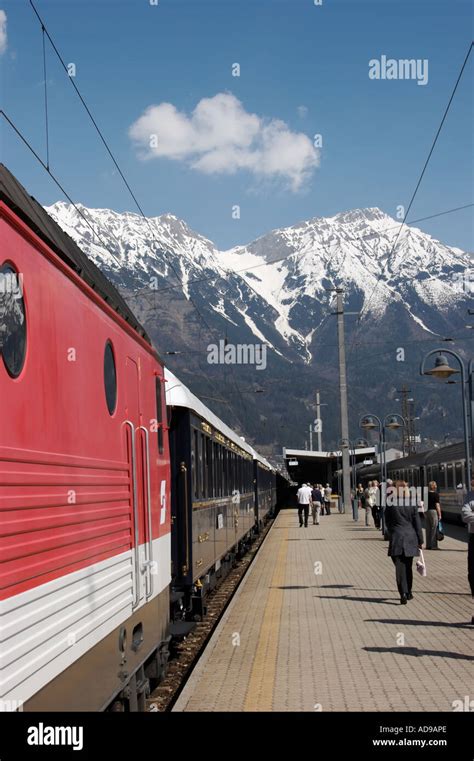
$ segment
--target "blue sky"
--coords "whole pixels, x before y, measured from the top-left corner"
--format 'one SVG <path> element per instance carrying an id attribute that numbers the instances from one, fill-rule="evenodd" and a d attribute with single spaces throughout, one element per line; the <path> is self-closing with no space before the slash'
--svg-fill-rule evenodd
<path id="1" fill-rule="evenodd" d="M 37 0 L 37 7 L 64 58 L 77 66 L 76 82 L 108 140 L 146 214 L 173 213 L 223 248 L 249 241 L 275 228 L 357 207 L 378 206 L 395 217 L 397 206 L 408 203 L 473 34 L 471 3 L 467 0 L 394 0 L 352 1 L 324 0 L 321 7 L 309 0 L 161 0 L 153 7 L 148 0 Z M 136 209 L 55 56 L 47 46 L 51 168 L 75 200 L 91 207 L 109 207 L 119 211 Z M 0 2 L 7 15 L 7 43 L 1 58 L 1 105 L 41 155 L 45 156 L 42 53 L 41 31 L 28 1 Z M 473 202 L 473 86 L 474 56 L 473 52 L 409 218 L 415 219 Z M 7 126 L 0 127 L 2 159 L 39 201 L 47 205 L 61 198 L 59 191 Z M 448 244 L 473 251 L 472 209 L 420 223 L 420 227 Z M 428 83 L 423 86 L 412 80 L 375 80 L 368 78 L 369 59 L 428 59 Z M 152 158 L 145 138 L 150 124 L 139 120 L 150 106 L 157 106 L 152 122 L 158 129 L 158 150 Z M 210 137 L 205 120 L 220 114 L 219 103 L 226 113 Z M 322 134 L 322 146 L 316 158 L 313 135 Z M 233 63 L 240 63 L 240 77 L 232 77 Z M 240 205 L 240 220 L 232 217 L 233 206 Z M 128 130 L 137 123 L 134 141 Z"/>

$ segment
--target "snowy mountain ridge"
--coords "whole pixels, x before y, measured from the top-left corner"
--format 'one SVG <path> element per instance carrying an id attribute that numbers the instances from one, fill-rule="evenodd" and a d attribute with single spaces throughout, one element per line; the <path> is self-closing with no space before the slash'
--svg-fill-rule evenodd
<path id="1" fill-rule="evenodd" d="M 208 239 L 191 229 L 172 213 L 145 219 L 139 214 L 78 206 L 90 223 L 90 227 L 70 203 L 59 202 L 47 208 L 48 212 L 112 280 L 146 289 L 153 278 L 159 282 L 158 289 L 174 286 L 174 292 L 188 299 L 204 295 L 209 309 L 229 324 L 244 326 L 258 341 L 265 341 L 281 356 L 289 346 L 306 362 L 311 362 L 311 347 L 332 297 L 330 288 L 343 287 L 347 297 L 354 297 L 361 311 L 376 321 L 381 320 L 390 305 L 399 304 L 409 320 L 430 334 L 439 335 L 440 315 L 467 299 L 459 274 L 472 266 L 470 255 L 440 242 L 415 227 L 404 226 L 378 208 L 355 209 L 326 218 L 314 218 L 289 227 L 274 230 L 250 243 L 221 251 Z"/>

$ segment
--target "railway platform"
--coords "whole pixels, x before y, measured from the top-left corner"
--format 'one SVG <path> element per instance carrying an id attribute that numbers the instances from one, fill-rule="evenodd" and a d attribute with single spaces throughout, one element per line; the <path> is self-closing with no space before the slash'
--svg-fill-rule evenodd
<path id="1" fill-rule="evenodd" d="M 175 705 L 173 711 L 312 711 L 440 711 L 466 710 L 474 681 L 474 628 L 470 625 L 472 606 L 467 579 L 467 545 L 462 528 L 453 527 L 438 551 L 424 551 L 428 575 L 423 578 L 414 572 L 413 599 L 402 607 L 396 587 L 394 568 L 379 530 L 365 526 L 362 515 L 355 524 L 351 515 L 335 513 L 321 517 L 320 525 L 299 528 L 296 510 L 281 510 L 253 563 L 227 609 Z"/>

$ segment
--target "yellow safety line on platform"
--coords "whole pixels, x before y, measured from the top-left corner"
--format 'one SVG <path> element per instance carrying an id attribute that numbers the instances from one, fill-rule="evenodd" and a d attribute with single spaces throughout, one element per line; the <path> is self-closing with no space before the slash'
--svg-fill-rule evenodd
<path id="1" fill-rule="evenodd" d="M 281 542 L 271 582 L 271 586 L 263 615 L 259 638 L 248 685 L 246 698 L 243 711 L 271 711 L 273 706 L 273 697 L 280 628 L 280 622 L 284 590 L 277 588 L 284 585 L 289 532 L 287 528 L 280 537 Z"/>

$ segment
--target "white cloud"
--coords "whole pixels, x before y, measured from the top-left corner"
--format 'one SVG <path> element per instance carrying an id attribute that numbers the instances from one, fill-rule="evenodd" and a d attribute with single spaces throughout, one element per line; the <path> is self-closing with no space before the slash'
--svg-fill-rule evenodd
<path id="1" fill-rule="evenodd" d="M 7 16 L 5 11 L 0 10 L 0 55 L 6 51 L 7 47 Z"/>
<path id="2" fill-rule="evenodd" d="M 304 105 L 301 105 L 297 107 L 297 111 L 298 115 L 300 118 L 304 118 L 307 116 L 308 112 L 308 107 Z"/>
<path id="3" fill-rule="evenodd" d="M 293 191 L 298 190 L 319 164 L 319 152 L 305 134 L 291 131 L 284 121 L 273 119 L 268 120 L 246 111 L 240 101 L 230 93 L 219 93 L 211 98 L 204 98 L 199 102 L 190 116 L 177 110 L 173 104 L 165 103 L 148 107 L 129 129 L 129 135 L 138 148 L 140 157 L 146 159 L 164 157 L 173 160 L 185 162 L 197 171 L 208 174 L 232 174 L 240 170 L 247 170 L 259 178 L 272 178 L 279 177 L 287 181 Z"/>

